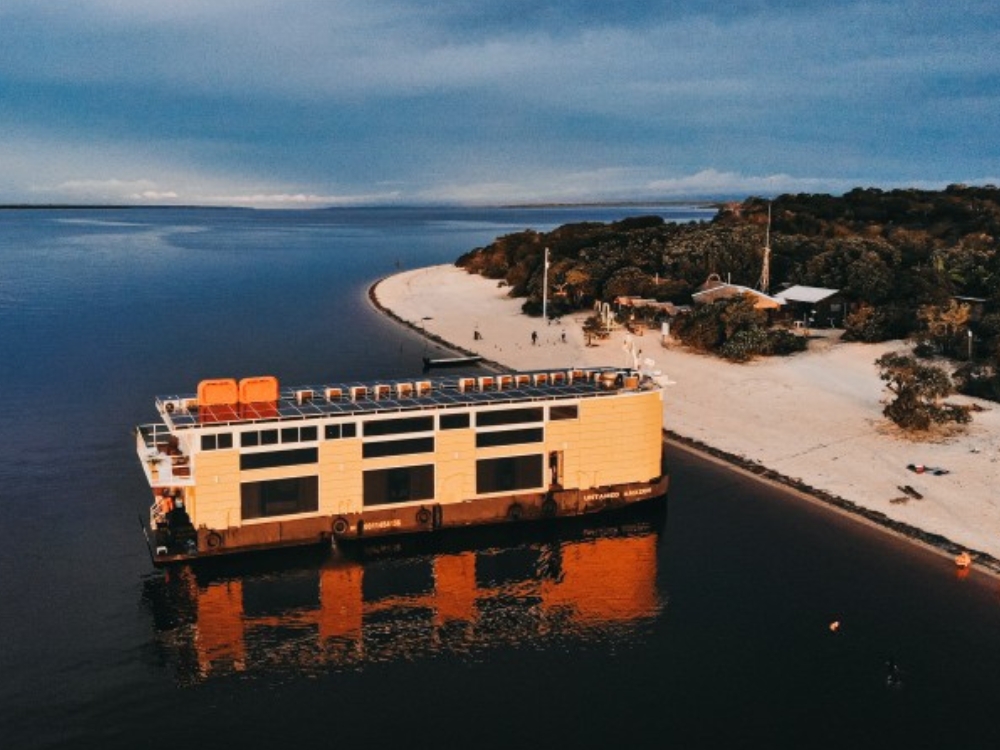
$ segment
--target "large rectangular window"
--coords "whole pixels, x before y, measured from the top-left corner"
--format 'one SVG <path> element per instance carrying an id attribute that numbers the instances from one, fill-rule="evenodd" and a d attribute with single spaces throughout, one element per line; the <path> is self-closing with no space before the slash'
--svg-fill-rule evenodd
<path id="1" fill-rule="evenodd" d="M 505 492 L 542 487 L 543 461 L 542 454 L 492 459 L 484 459 L 477 461 L 477 493 Z"/>
<path id="2" fill-rule="evenodd" d="M 543 407 L 529 407 L 527 408 L 520 408 L 478 412 L 476 416 L 477 426 L 496 426 L 512 424 L 543 421 Z"/>
<path id="3" fill-rule="evenodd" d="M 389 419 L 365 422 L 363 426 L 363 436 L 380 436 L 413 432 L 429 432 L 434 430 L 434 421 L 433 416 L 413 417 Z"/>
<path id="4" fill-rule="evenodd" d="M 363 505 L 368 506 L 434 499 L 434 465 L 424 465 L 375 470 L 363 472 Z"/>
<path id="5" fill-rule="evenodd" d="M 240 470 L 248 470 L 305 464 L 318 462 L 318 449 L 314 447 L 288 450 L 280 450 L 256 453 L 241 453 L 240 458 Z"/>
<path id="6" fill-rule="evenodd" d="M 241 488 L 241 512 L 243 520 L 254 519 L 313 512 L 318 511 L 318 476 L 313 476 L 242 483 Z"/>
<path id="7" fill-rule="evenodd" d="M 568 405 L 554 405 L 549 407 L 549 419 L 553 421 L 573 419 L 578 419 L 578 407 L 575 403 Z"/>
<path id="8" fill-rule="evenodd" d="M 449 413 L 441 414 L 439 418 L 441 430 L 460 429 L 464 429 L 470 427 L 470 413 Z"/>
<path id="9" fill-rule="evenodd" d="M 476 433 L 476 446 L 479 448 L 526 443 L 542 442 L 544 438 L 544 429 L 539 427 Z"/>
<path id="10" fill-rule="evenodd" d="M 433 437 L 425 437 L 365 443 L 362 448 L 363 458 L 372 458 L 433 452 L 435 447 Z"/>

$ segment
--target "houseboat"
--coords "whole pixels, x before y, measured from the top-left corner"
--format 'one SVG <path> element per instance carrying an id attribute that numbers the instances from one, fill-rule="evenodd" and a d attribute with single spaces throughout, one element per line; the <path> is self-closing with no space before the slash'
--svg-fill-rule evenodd
<path id="1" fill-rule="evenodd" d="M 585 368 L 282 388 L 273 376 L 202 380 L 195 394 L 162 396 L 155 401 L 160 421 L 136 427 L 136 448 L 153 495 L 148 530 L 143 526 L 156 565 L 237 552 L 461 527 L 592 513 L 666 495 L 668 480 L 662 457 L 662 390 L 656 379 L 634 369 Z"/>

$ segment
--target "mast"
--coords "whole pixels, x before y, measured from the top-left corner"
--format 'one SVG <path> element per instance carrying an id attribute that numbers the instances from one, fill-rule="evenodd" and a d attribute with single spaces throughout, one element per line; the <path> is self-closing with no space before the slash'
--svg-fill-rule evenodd
<path id="1" fill-rule="evenodd" d="M 543 287 L 542 314 L 543 322 L 548 322 L 547 315 L 547 295 L 548 281 L 547 283 L 549 264 L 549 249 L 546 247 L 544 251 L 543 280 Z"/>
<path id="2" fill-rule="evenodd" d="M 769 276 L 770 254 L 771 254 L 770 241 L 771 211 L 771 203 L 769 200 L 768 207 L 768 214 L 765 243 L 763 250 L 763 262 L 761 275 L 758 286 L 761 292 L 768 295 L 770 280 Z"/>

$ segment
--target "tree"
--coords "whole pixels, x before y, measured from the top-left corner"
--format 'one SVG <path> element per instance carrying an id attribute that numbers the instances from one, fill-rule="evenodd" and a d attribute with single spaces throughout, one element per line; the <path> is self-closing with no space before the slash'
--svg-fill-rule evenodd
<path id="1" fill-rule="evenodd" d="M 585 334 L 587 346 L 590 346 L 594 338 L 602 339 L 608 337 L 608 332 L 600 316 L 595 314 L 588 317 L 584 322 L 582 327 Z"/>
<path id="2" fill-rule="evenodd" d="M 896 305 L 888 305 L 876 307 L 862 303 L 855 311 L 846 315 L 844 340 L 870 343 L 905 337 L 909 332 L 913 322 L 913 314 L 904 307 Z"/>
<path id="3" fill-rule="evenodd" d="M 970 315 L 970 306 L 952 299 L 947 306 L 935 305 L 924 305 L 917 310 L 917 317 L 921 322 L 924 330 L 920 337 L 921 348 L 955 358 L 968 356 L 967 338 Z"/>
<path id="4" fill-rule="evenodd" d="M 944 398 L 954 393 L 952 380 L 942 368 L 918 362 L 913 356 L 897 353 L 887 353 L 875 361 L 880 370 L 880 378 L 894 397 L 883 409 L 883 415 L 905 430 L 928 430 L 932 424 L 956 423 L 965 424 L 971 420 L 970 410 L 966 407 L 942 403 Z"/>

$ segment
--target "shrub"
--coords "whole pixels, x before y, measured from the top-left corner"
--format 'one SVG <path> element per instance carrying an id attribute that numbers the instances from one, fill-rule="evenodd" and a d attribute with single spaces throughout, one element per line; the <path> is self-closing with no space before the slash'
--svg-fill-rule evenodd
<path id="1" fill-rule="evenodd" d="M 783 328 L 775 328 L 767 331 L 767 337 L 764 351 L 760 353 L 767 355 L 784 356 L 805 350 L 807 345 L 807 341 L 805 337 L 796 335 L 787 329 Z"/>
<path id="2" fill-rule="evenodd" d="M 874 362 L 880 368 L 880 377 L 895 397 L 884 406 L 883 415 L 905 430 L 927 430 L 931 425 L 952 422 L 964 424 L 971 420 L 970 410 L 966 407 L 942 403 L 942 399 L 953 393 L 953 384 L 947 373 L 939 367 L 918 362 L 913 356 L 894 353 L 887 353 Z"/>
<path id="3" fill-rule="evenodd" d="M 737 331 L 727 339 L 720 349 L 720 354 L 727 359 L 737 362 L 745 362 L 764 352 L 767 346 L 768 337 L 766 332 L 762 327 L 747 328 Z"/>

